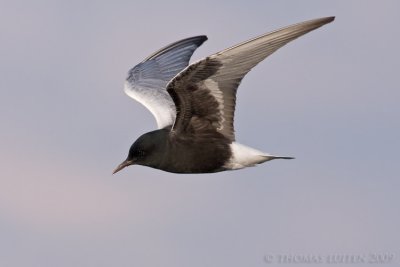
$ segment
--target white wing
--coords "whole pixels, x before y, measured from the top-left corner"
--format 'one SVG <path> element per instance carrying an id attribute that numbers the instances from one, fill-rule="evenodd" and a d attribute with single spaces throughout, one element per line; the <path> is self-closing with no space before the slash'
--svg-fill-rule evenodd
<path id="1" fill-rule="evenodd" d="M 155 117 L 159 129 L 172 125 L 176 116 L 176 109 L 175 104 L 166 90 L 166 84 L 175 76 L 188 65 L 190 59 L 193 53 L 203 42 L 207 40 L 207 36 L 197 36 L 178 41 L 167 46 L 154 53 L 130 70 L 126 80 L 124 89 L 125 93 L 145 106 Z"/>

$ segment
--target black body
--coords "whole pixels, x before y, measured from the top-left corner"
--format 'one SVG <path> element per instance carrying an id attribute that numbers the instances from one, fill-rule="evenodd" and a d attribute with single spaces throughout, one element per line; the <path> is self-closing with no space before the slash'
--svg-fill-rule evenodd
<path id="1" fill-rule="evenodd" d="M 174 173 L 211 173 L 225 170 L 223 166 L 231 156 L 230 141 L 220 133 L 216 132 L 206 132 L 201 135 L 176 135 L 168 129 L 160 129 L 144 134 L 131 146 L 127 161 L 132 161 L 136 164 L 150 167 Z"/>

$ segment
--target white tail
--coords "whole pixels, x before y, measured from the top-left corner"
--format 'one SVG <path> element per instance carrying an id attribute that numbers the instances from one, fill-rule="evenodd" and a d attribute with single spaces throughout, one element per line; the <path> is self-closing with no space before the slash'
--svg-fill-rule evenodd
<path id="1" fill-rule="evenodd" d="M 232 156 L 228 162 L 223 168 L 234 170 L 235 169 L 239 169 L 247 167 L 254 166 L 257 164 L 263 163 L 270 160 L 277 159 L 295 159 L 292 157 L 288 157 L 276 156 L 268 154 L 247 146 L 234 142 L 230 145 Z"/>

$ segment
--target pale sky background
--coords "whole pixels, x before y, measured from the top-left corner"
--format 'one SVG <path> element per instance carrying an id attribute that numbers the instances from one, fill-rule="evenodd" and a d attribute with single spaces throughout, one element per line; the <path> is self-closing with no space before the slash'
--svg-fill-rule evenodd
<path id="1" fill-rule="evenodd" d="M 0 156 L 1 168 L 0 191 L 0 267 L 36 267 L 177 266 L 210 267 L 269 266 L 264 260 L 265 255 L 291 254 L 296 255 L 364 255 L 384 253 L 394 254 L 395 260 L 385 265 L 366 263 L 352 266 L 398 266 L 400 262 L 400 179 L 399 175 L 400 133 L 400 99 L 399 64 L 400 32 L 400 1 L 180 1 L 73 1 L 2 1 L 0 9 Z M 201 175 L 178 175 L 138 166 L 130 167 L 113 176 L 111 172 L 126 156 L 130 145 L 142 134 L 156 128 L 155 120 L 148 111 L 123 93 L 123 83 L 128 70 L 151 53 L 169 43 L 190 36 L 205 34 L 210 38 L 193 56 L 195 60 L 271 30 L 306 20 L 336 15 L 336 21 L 289 44 L 256 67 L 244 80 L 239 90 L 235 124 L 238 141 L 267 152 L 297 157 L 291 161 L 276 161 L 240 171 Z M 311 266 L 299 264 L 276 264 L 280 266 Z"/>

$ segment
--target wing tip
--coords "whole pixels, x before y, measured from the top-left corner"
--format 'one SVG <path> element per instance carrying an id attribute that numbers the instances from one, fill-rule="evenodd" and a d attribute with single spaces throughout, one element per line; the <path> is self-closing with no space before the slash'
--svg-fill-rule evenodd
<path id="1" fill-rule="evenodd" d="M 187 39 L 189 40 L 193 40 L 198 39 L 195 43 L 198 47 L 202 45 L 204 42 L 208 40 L 208 37 L 205 35 L 199 35 L 197 36 L 192 37 Z"/>
<path id="2" fill-rule="evenodd" d="M 329 17 L 324 17 L 316 19 L 309 21 L 310 22 L 314 22 L 322 26 L 323 25 L 330 23 L 334 21 L 336 17 L 334 16 L 327 16 Z"/>
<path id="3" fill-rule="evenodd" d="M 148 61 L 157 57 L 167 52 L 180 46 L 184 46 L 188 44 L 192 44 L 196 45 L 196 49 L 200 46 L 208 39 L 206 35 L 197 35 L 199 36 L 195 36 L 182 39 L 172 43 L 158 50 L 143 60 L 141 63 Z"/>
<path id="4" fill-rule="evenodd" d="M 326 17 L 320 19 L 322 20 L 326 23 L 329 23 L 335 20 L 336 16 L 330 16 Z"/>

